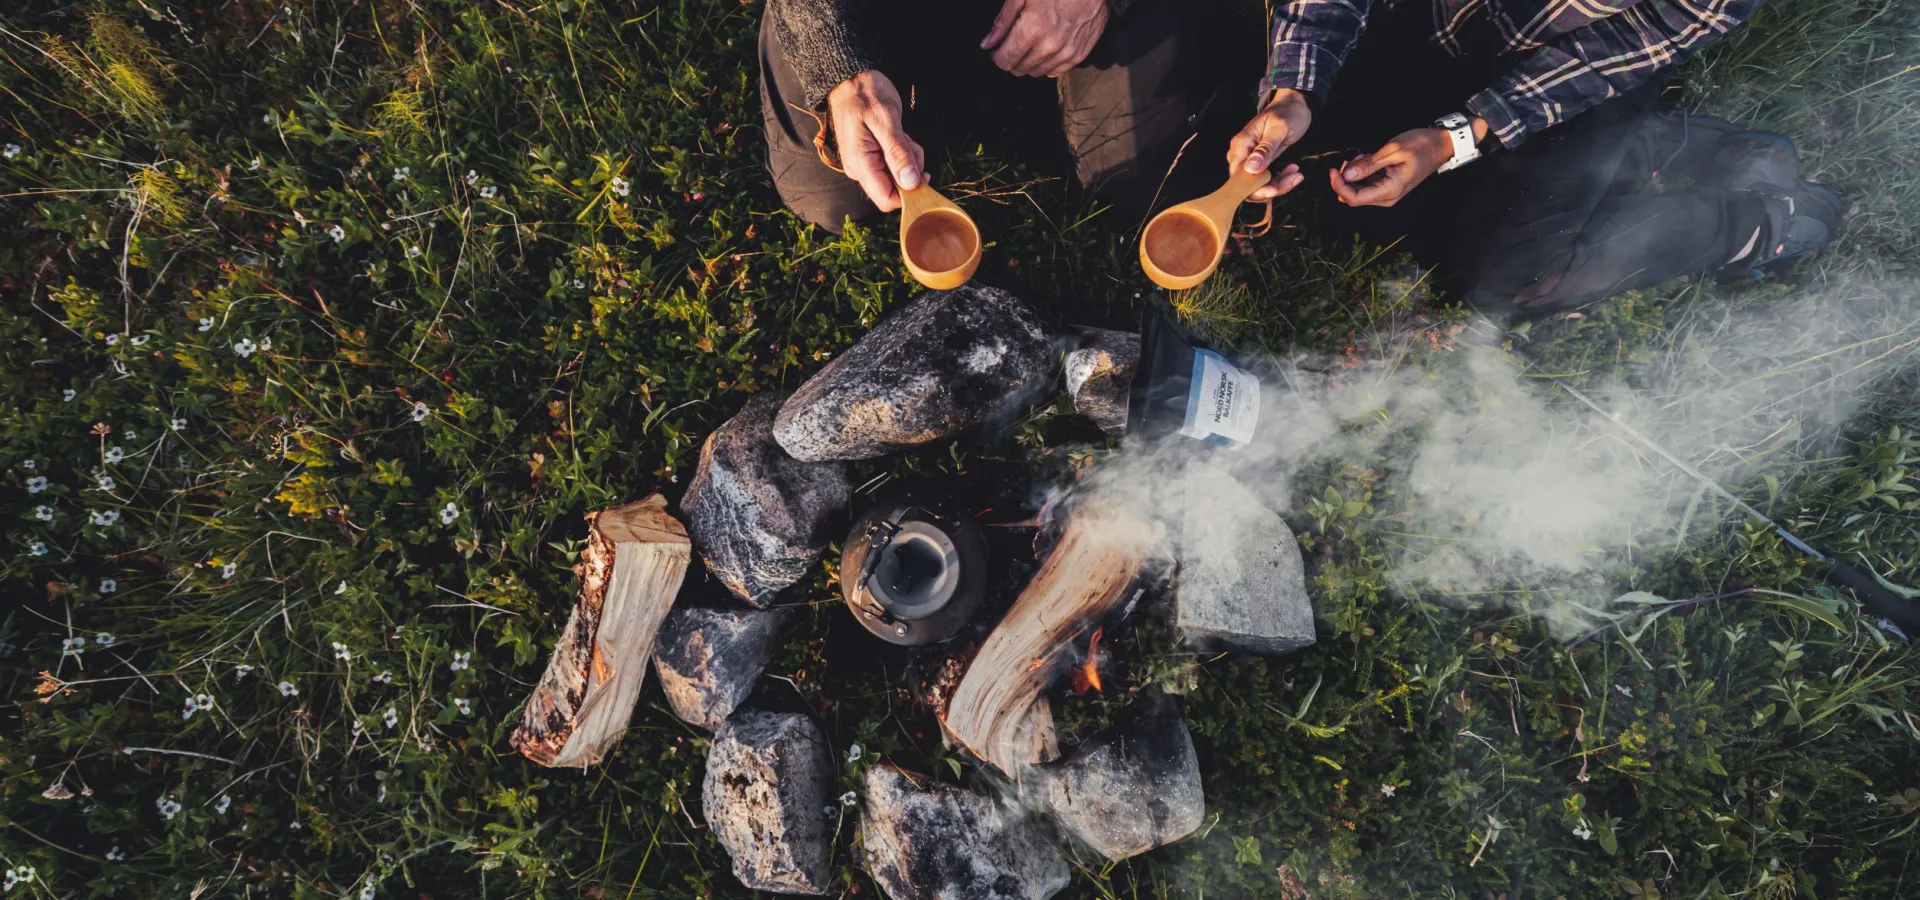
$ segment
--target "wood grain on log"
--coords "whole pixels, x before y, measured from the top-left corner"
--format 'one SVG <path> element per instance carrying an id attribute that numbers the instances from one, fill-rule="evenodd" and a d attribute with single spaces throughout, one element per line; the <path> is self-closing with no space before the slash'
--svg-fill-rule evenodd
<path id="1" fill-rule="evenodd" d="M 625 731 L 638 698 L 657 633 L 683 581 L 692 550 L 685 529 L 666 510 L 666 499 L 657 493 L 643 500 L 588 514 L 589 536 L 577 571 L 582 580 L 582 594 L 508 743 L 530 760 L 551 767 L 585 767 L 600 761 Z"/>
<path id="2" fill-rule="evenodd" d="M 1058 544 L 977 653 L 947 705 L 943 723 L 949 735 L 975 755 L 1014 776 L 1021 766 L 1042 760 L 1052 746 L 1050 709 L 1040 695 L 1056 673 L 1059 658 L 1085 624 L 1119 606 L 1139 577 L 1153 547 L 1153 528 L 1147 521 L 1108 503 L 1089 499 L 1073 510 Z"/>

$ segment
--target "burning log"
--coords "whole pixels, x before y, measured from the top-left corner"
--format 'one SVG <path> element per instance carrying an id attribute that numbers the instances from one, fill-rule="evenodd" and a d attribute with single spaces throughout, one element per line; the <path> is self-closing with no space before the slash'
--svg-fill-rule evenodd
<path id="1" fill-rule="evenodd" d="M 578 569 L 583 590 L 545 671 L 508 742 L 531 761 L 550 767 L 584 767 L 599 762 L 625 731 L 636 704 L 656 635 L 681 585 L 690 559 L 690 542 L 684 527 L 666 511 L 666 499 L 657 493 L 644 500 L 588 514 L 589 538 Z"/>
<path id="2" fill-rule="evenodd" d="M 1087 622 L 1118 607 L 1141 574 L 1152 547 L 1152 527 L 1147 521 L 1107 503 L 1090 500 L 1074 510 L 1058 544 L 978 652 L 947 705 L 943 723 L 948 733 L 975 755 L 1012 775 L 1021 765 L 1042 761 L 1042 748 L 1052 746 L 1051 712 L 1041 695 L 1062 656 Z"/>

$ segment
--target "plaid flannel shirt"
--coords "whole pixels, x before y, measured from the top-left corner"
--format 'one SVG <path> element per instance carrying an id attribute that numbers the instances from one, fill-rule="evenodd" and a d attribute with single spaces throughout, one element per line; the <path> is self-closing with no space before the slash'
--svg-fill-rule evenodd
<path id="1" fill-rule="evenodd" d="M 1684 61 L 1711 39 L 1725 33 L 1749 17 L 1763 0 L 1410 0 L 1432 4 L 1433 42 L 1455 56 L 1489 47 L 1516 58 L 1514 69 L 1465 102 L 1468 113 L 1485 119 L 1503 147 L 1519 146 L 1527 133 L 1544 130 L 1640 84 L 1658 70 Z M 1372 0 L 1284 0 L 1275 7 L 1267 75 L 1261 82 L 1261 97 L 1278 88 L 1292 88 L 1323 99 L 1366 24 Z M 1380 0 L 1388 8 L 1409 0 Z"/>

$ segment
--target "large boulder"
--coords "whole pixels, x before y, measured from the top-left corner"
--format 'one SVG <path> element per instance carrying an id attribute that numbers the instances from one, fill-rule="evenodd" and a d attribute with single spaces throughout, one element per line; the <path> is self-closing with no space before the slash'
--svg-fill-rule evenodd
<path id="1" fill-rule="evenodd" d="M 682 502 L 691 536 L 709 571 L 741 600 L 764 609 L 776 593 L 801 579 L 822 555 L 831 537 L 830 526 L 848 503 L 852 488 L 841 464 L 804 462 L 792 458 L 773 440 L 771 430 L 782 401 L 776 394 L 754 397 L 741 411 L 709 436 L 702 447 L 698 467 Z"/>
<path id="2" fill-rule="evenodd" d="M 833 759 L 820 727 L 805 715 L 743 710 L 731 717 L 717 733 L 710 748 L 703 788 L 703 810 L 710 829 L 732 859 L 734 875 L 749 888 L 787 894 L 824 895 L 831 889 L 831 840 L 822 811 L 827 808 Z"/>
<path id="3" fill-rule="evenodd" d="M 1081 345 L 1068 353 L 1064 365 L 1066 386 L 1077 411 L 1089 418 L 1107 434 L 1120 435 L 1126 432 L 1131 384 L 1142 350 L 1139 334 L 1092 328 L 1080 329 Z"/>
<path id="4" fill-rule="evenodd" d="M 1281 654 L 1302 648 L 1315 641 L 1313 612 L 1306 585 L 1303 560 L 1298 542 L 1286 523 L 1232 475 L 1205 463 L 1191 463 L 1173 489 L 1185 493 L 1180 502 L 1179 570 L 1174 622 L 1185 639 L 1197 645 L 1260 654 Z"/>
<path id="5" fill-rule="evenodd" d="M 772 431 L 779 444 L 795 458 L 812 461 L 865 459 L 936 443 L 959 435 L 1030 399 L 1049 384 L 1054 368 L 1054 354 L 1047 334 L 1027 305 L 1002 290 L 968 284 L 952 290 L 922 292 L 803 384 L 783 406 Z"/>
<path id="6" fill-rule="evenodd" d="M 1175 701 L 1159 689 L 1149 687 L 1127 711 L 1122 722 L 1060 760 L 1040 767 L 1039 791 L 1065 833 L 1111 860 L 1122 860 L 1183 838 L 1200 828 L 1206 810 L 1196 750 Z"/>
<path id="7" fill-rule="evenodd" d="M 733 711 L 751 692 L 776 647 L 779 633 L 791 610 L 727 609 L 687 606 L 672 609 L 659 631 L 653 655 L 655 669 L 672 710 L 683 721 L 710 731 L 718 731 Z"/>
<path id="8" fill-rule="evenodd" d="M 936 784 L 919 785 L 898 769 L 884 765 L 871 768 L 865 776 L 865 810 L 861 828 L 865 867 L 891 900 L 1046 900 L 1070 882 L 1071 870 L 1060 852 L 1024 813 L 960 788 Z"/>

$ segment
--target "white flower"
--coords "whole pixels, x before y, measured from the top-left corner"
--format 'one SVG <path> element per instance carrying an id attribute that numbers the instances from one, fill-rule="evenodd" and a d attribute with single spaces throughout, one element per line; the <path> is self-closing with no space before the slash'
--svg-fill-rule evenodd
<path id="1" fill-rule="evenodd" d="M 201 693 L 196 695 L 191 701 L 196 708 L 203 711 L 213 709 L 215 703 L 215 699 L 211 694 Z"/>
<path id="2" fill-rule="evenodd" d="M 847 791 L 838 798 L 841 806 L 846 807 L 852 807 L 857 801 L 856 793 L 852 791 Z"/>
<path id="3" fill-rule="evenodd" d="M 423 250 L 417 245 L 410 245 L 406 250 L 405 254 L 408 259 L 412 259 L 417 258 L 422 255 Z"/>
<path id="4" fill-rule="evenodd" d="M 7 143 L 0 151 L 0 155 L 7 159 L 11 159 L 17 156 L 22 150 L 20 145 L 13 143 Z"/>
<path id="5" fill-rule="evenodd" d="M 464 182 L 470 186 L 476 184 L 480 177 L 476 171 L 471 169 L 464 175 Z"/>
<path id="6" fill-rule="evenodd" d="M 173 418 L 170 423 L 170 430 L 177 432 L 184 430 L 188 423 L 185 418 Z"/>
<path id="7" fill-rule="evenodd" d="M 383 671 L 374 675 L 371 680 L 378 683 L 390 683 L 392 678 L 390 671 Z"/>
<path id="8" fill-rule="evenodd" d="M 264 352 L 272 350 L 272 341 L 270 336 L 266 336 L 261 339 L 259 343 L 259 349 Z"/>
<path id="9" fill-rule="evenodd" d="M 29 553 L 33 556 L 43 556 L 47 554 L 48 549 L 45 543 L 40 541 L 34 541 L 29 546 Z"/>
<path id="10" fill-rule="evenodd" d="M 339 243 L 343 241 L 346 235 L 345 231 L 340 225 L 336 224 L 328 229 L 327 233 L 335 243 Z"/>
<path id="11" fill-rule="evenodd" d="M 20 463 L 21 467 L 30 470 L 37 468 L 37 461 L 33 459 L 27 459 Z"/>
<path id="12" fill-rule="evenodd" d="M 230 796 L 224 794 L 216 801 L 215 810 L 217 814 L 224 814 L 230 806 L 231 802 Z"/>
<path id="13" fill-rule="evenodd" d="M 142 334 L 131 337 L 130 344 L 133 346 L 140 346 L 145 344 L 151 339 L 151 335 Z"/>
<path id="14" fill-rule="evenodd" d="M 257 349 L 257 345 L 252 341 L 244 338 L 231 346 L 234 353 L 243 358 L 249 357 Z"/>
<path id="15" fill-rule="evenodd" d="M 44 476 L 34 476 L 27 479 L 25 485 L 29 493 L 37 494 L 45 490 L 48 486 L 48 479 Z"/>
<path id="16" fill-rule="evenodd" d="M 283 681 L 278 684 L 278 688 L 284 696 L 297 696 L 299 692 L 296 686 L 289 681 Z"/>
<path id="17" fill-rule="evenodd" d="M 109 346 L 113 346 L 118 344 L 120 337 L 118 334 L 108 334 L 104 342 Z"/>
<path id="18" fill-rule="evenodd" d="M 376 893 L 376 884 L 371 878 L 364 884 L 359 893 L 360 900 L 374 900 Z"/>
<path id="19" fill-rule="evenodd" d="M 1385 783 L 1380 786 L 1379 791 L 1381 797 L 1390 798 L 1395 796 L 1397 789 L 1396 785 L 1389 783 Z"/>
<path id="20" fill-rule="evenodd" d="M 1588 840 L 1592 839 L 1593 833 L 1586 819 L 1582 818 L 1578 827 L 1573 829 L 1572 834 L 1582 840 Z"/>
<path id="21" fill-rule="evenodd" d="M 263 163 L 261 157 L 255 157 L 250 162 L 248 166 L 248 171 L 257 171 L 261 168 Z M 264 116 L 262 122 L 270 122 L 271 118 L 271 112 L 265 118 Z"/>
<path id="22" fill-rule="evenodd" d="M 335 595 L 342 595 L 346 593 L 348 589 L 347 583 L 343 580 L 338 583 L 334 592 Z"/>
<path id="23" fill-rule="evenodd" d="M 1584 771 L 1578 774 L 1577 780 L 1583 783 L 1588 783 L 1591 779 L 1591 775 Z"/>
<path id="24" fill-rule="evenodd" d="M 450 671 L 458 671 L 470 668 L 470 663 L 471 651 L 454 651 L 452 661 L 449 665 Z"/>
<path id="25" fill-rule="evenodd" d="M 576 289 L 583 289 L 587 286 L 584 281 L 580 279 L 574 279 L 572 282 L 572 286 Z"/>
<path id="26" fill-rule="evenodd" d="M 189 697 L 185 702 L 182 717 L 183 721 L 190 720 L 197 711 L 197 707 L 193 698 Z"/>
<path id="27" fill-rule="evenodd" d="M 100 647 L 104 648 L 113 646 L 116 642 L 117 638 L 112 633 L 104 632 L 96 633 L 94 640 Z"/>
<path id="28" fill-rule="evenodd" d="M 622 197 L 628 196 L 630 189 L 630 184 L 621 177 L 615 176 L 610 181 L 610 188 L 616 194 Z"/>
<path id="29" fill-rule="evenodd" d="M 449 525 L 460 516 L 460 511 L 453 502 L 449 502 L 439 513 L 439 518 L 443 525 Z"/>
<path id="30" fill-rule="evenodd" d="M 352 660 L 352 654 L 349 648 L 341 642 L 336 641 L 331 644 L 337 659 L 348 661 Z"/>
<path id="31" fill-rule="evenodd" d="M 85 636 L 78 636 L 62 640 L 63 656 L 78 656 L 83 653 L 87 642 Z"/>
<path id="32" fill-rule="evenodd" d="M 93 524 L 99 526 L 109 526 L 115 523 L 120 517 L 119 510 L 96 511 L 90 512 L 90 518 Z"/>
<path id="33" fill-rule="evenodd" d="M 485 199 L 491 199 L 496 196 L 498 188 L 492 184 L 481 188 L 480 193 L 481 197 Z"/>
<path id="34" fill-rule="evenodd" d="M 72 389 L 65 389 L 62 393 L 63 402 L 71 402 L 76 398 L 77 392 Z"/>
<path id="35" fill-rule="evenodd" d="M 54 514 L 52 507 L 44 505 L 37 505 L 34 510 L 34 518 L 43 521 L 52 521 Z"/>
<path id="36" fill-rule="evenodd" d="M 210 317 L 203 317 L 198 320 L 197 332 L 206 332 L 212 329 L 215 323 L 214 319 Z"/>
<path id="37" fill-rule="evenodd" d="M 430 416 L 431 411 L 427 404 L 417 400 L 413 405 L 409 414 L 412 421 L 417 423 L 422 421 Z"/>
<path id="38" fill-rule="evenodd" d="M 1633 698 L 1633 693 L 1631 689 L 1622 685 L 1614 685 L 1613 688 L 1622 695 L 1628 698 Z"/>
<path id="39" fill-rule="evenodd" d="M 123 460 L 125 455 L 122 448 L 118 446 L 114 446 L 107 450 L 104 457 L 106 463 L 110 464 L 114 464 Z"/>
<path id="40" fill-rule="evenodd" d="M 100 594 L 110 594 L 117 591 L 117 580 L 112 578 L 101 579 L 98 588 Z"/>
<path id="41" fill-rule="evenodd" d="M 410 174 L 410 167 L 402 167 L 393 171 L 393 180 L 397 182 L 403 182 L 407 181 Z"/>
<path id="42" fill-rule="evenodd" d="M 105 855 L 105 860 L 112 862 L 116 862 L 125 860 L 126 856 L 125 852 L 116 844 Z"/>
<path id="43" fill-rule="evenodd" d="M 163 796 L 156 800 L 156 806 L 161 816 L 168 821 L 174 818 L 181 810 L 181 804 L 167 797 Z"/>
<path id="44" fill-rule="evenodd" d="M 472 711 L 471 701 L 467 698 L 455 698 L 454 703 L 462 715 L 470 715 Z"/>
<path id="45" fill-rule="evenodd" d="M 1872 792 L 1868 792 L 1864 795 L 1866 803 L 1871 804 L 1876 804 L 1879 802 L 1879 798 Z"/>
<path id="46" fill-rule="evenodd" d="M 864 751 L 861 745 L 857 743 L 854 743 L 849 746 L 847 753 L 847 762 L 850 764 L 855 763 L 863 757 Z"/>
<path id="47" fill-rule="evenodd" d="M 235 667 L 234 673 L 237 680 L 246 678 L 254 668 L 251 664 L 240 664 Z"/>
<path id="48" fill-rule="evenodd" d="M 222 568 L 222 580 L 229 580 L 237 573 L 238 565 L 237 561 L 225 563 Z"/>
<path id="49" fill-rule="evenodd" d="M 390 706 L 384 713 L 382 717 L 384 722 L 389 729 L 393 728 L 397 724 L 398 718 L 397 710 Z"/>
<path id="50" fill-rule="evenodd" d="M 101 490 L 110 491 L 114 490 L 117 484 L 116 480 L 112 476 L 101 473 L 96 476 L 98 486 Z"/>

